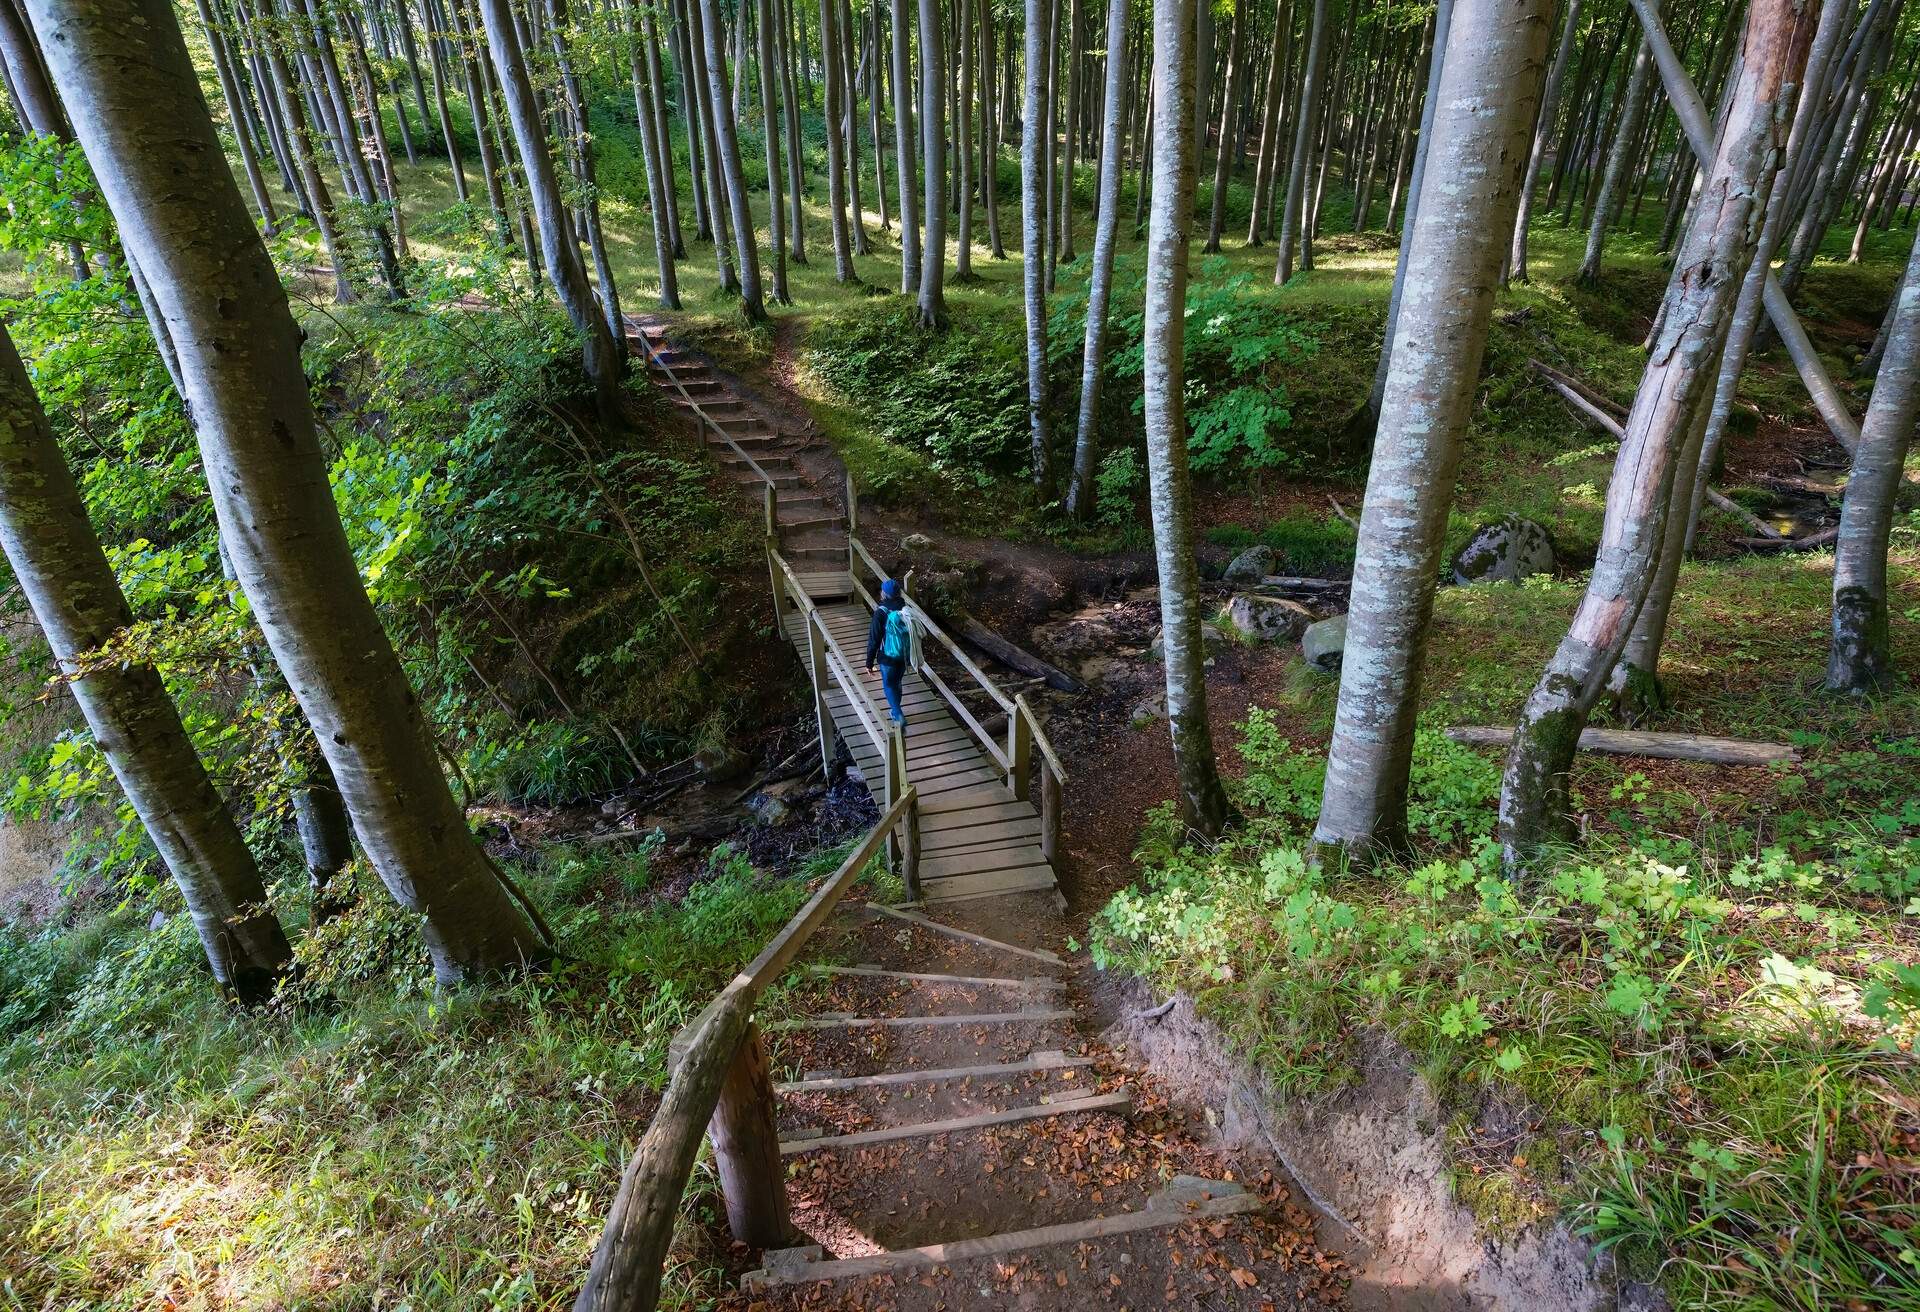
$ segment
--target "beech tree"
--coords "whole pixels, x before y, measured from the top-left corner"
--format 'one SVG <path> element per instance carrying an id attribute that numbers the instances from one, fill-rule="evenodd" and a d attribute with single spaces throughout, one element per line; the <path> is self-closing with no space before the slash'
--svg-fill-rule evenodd
<path id="1" fill-rule="evenodd" d="M 1177 801 L 1183 822 L 1207 838 L 1219 835 L 1229 820 L 1229 805 L 1218 774 L 1207 709 L 1200 591 L 1194 546 L 1184 394 L 1185 303 L 1194 202 L 1194 0 L 1158 0 L 1153 13 L 1155 98 L 1160 110 L 1156 129 L 1153 198 L 1149 224 L 1143 335 L 1145 422 L 1149 470 L 1149 492 L 1158 572 L 1167 701 L 1177 780 Z"/>
<path id="2" fill-rule="evenodd" d="M 1815 23 L 1796 0 L 1752 0 L 1738 68 L 1694 221 L 1679 251 L 1654 349 L 1624 428 L 1593 573 L 1571 625 L 1523 708 L 1508 755 L 1500 803 L 1501 843 L 1510 868 L 1523 866 L 1542 845 L 1565 832 L 1568 770 L 1589 715 L 1622 652 L 1653 579 L 1665 523 L 1668 490 L 1688 423 L 1712 387 L 1731 309 L 1753 253 Z"/>
<path id="3" fill-rule="evenodd" d="M 730 214 L 739 266 L 741 307 L 748 322 L 761 323 L 767 319 L 752 215 L 741 163 L 733 107 L 726 93 L 726 65 L 723 51 L 722 28 L 714 0 L 695 0 L 703 9 L 703 33 L 715 131 L 713 153 L 717 156 L 725 188 L 727 210 Z"/>
<path id="4" fill-rule="evenodd" d="M 1887 555 L 1896 493 L 1903 476 L 1904 462 L 1920 410 L 1920 243 L 1917 239 L 1894 299 L 1891 325 L 1844 496 L 1835 557 L 1831 642 L 1824 686 L 1830 691 L 1859 694 L 1877 690 L 1892 677 L 1887 579 Z"/>
<path id="5" fill-rule="evenodd" d="M 1044 490 L 1053 485 L 1052 452 L 1047 412 L 1047 329 L 1046 262 L 1048 213 L 1044 212 L 1047 182 L 1046 145 L 1036 127 L 1043 121 L 1047 56 L 1047 0 L 1025 0 L 1025 91 L 1021 146 L 1021 195 L 1029 422 L 1034 485 Z"/>
<path id="6" fill-rule="evenodd" d="M 272 909 L 254 859 L 198 756 L 154 665 L 101 650 L 132 625 L 133 615 L 89 521 L 82 498 L 7 329 L 0 323 L 0 544 L 96 743 L 179 888 L 217 982 L 243 1003 L 265 1002 L 291 963 L 290 946 Z"/>
<path id="7" fill-rule="evenodd" d="M 947 326 L 944 286 L 947 209 L 946 88 L 946 60 L 943 48 L 942 21 L 938 0 L 919 0 L 922 96 L 921 100 L 922 154 L 925 171 L 925 241 L 918 290 L 918 313 L 922 327 L 942 332 Z"/>
<path id="8" fill-rule="evenodd" d="M 604 422 L 622 423 L 620 395 L 625 356 L 624 342 L 617 341 L 597 305 L 574 239 L 569 214 L 560 194 L 547 141 L 544 118 L 529 81 L 524 52 L 508 0 L 479 0 L 488 46 L 514 131 L 531 207 L 536 216 L 545 266 L 562 306 L 583 340 L 583 364 L 595 391 L 595 404 Z"/>
<path id="9" fill-rule="evenodd" d="M 125 243 L 146 272 L 177 356 L 223 542 L 260 626 L 340 786 L 362 848 L 397 901 L 423 915 L 422 929 L 437 977 L 447 981 L 545 959 L 551 949 L 532 915 L 482 852 L 447 788 L 425 719 L 366 594 L 331 495 L 299 352 L 300 333 L 222 152 L 173 8 L 164 0 L 33 0 L 28 9 L 60 92 Z"/>
<path id="10" fill-rule="evenodd" d="M 1495 285 L 1518 203 L 1520 172 L 1544 66 L 1548 0 L 1460 0 L 1453 8 L 1433 103 L 1428 166 L 1448 184 L 1420 191 L 1401 263 L 1408 270 L 1390 347 L 1392 355 L 1361 515 L 1341 684 L 1315 841 L 1364 857 L 1403 844 L 1419 683 L 1449 509 L 1492 313 Z"/>

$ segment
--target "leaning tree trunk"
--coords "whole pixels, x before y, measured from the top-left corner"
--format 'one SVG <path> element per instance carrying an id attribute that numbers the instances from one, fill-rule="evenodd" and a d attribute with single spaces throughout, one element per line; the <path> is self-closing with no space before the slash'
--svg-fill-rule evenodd
<path id="1" fill-rule="evenodd" d="M 1559 43 L 1546 83 L 1526 173 L 1522 186 L 1509 259 L 1510 276 L 1524 284 L 1530 281 L 1527 265 L 1528 229 L 1534 192 L 1537 186 L 1549 138 L 1553 135 L 1560 91 L 1575 43 L 1583 0 L 1568 0 Z"/>
<path id="2" fill-rule="evenodd" d="M 335 301 L 342 304 L 351 303 L 355 298 L 344 248 L 335 223 L 331 197 L 308 140 L 303 110 L 275 33 L 266 33 L 263 41 L 274 87 L 288 130 L 289 147 L 309 202 L 309 214 L 319 234 L 335 279 Z"/>
<path id="3" fill-rule="evenodd" d="M 1025 92 L 1021 136 L 1021 199 L 1028 405 L 1034 485 L 1045 491 L 1053 485 L 1052 451 L 1047 414 L 1047 304 L 1045 280 L 1046 227 L 1051 215 L 1044 213 L 1046 184 L 1044 144 L 1039 126 L 1044 118 L 1046 52 L 1049 0 L 1025 0 Z"/>
<path id="4" fill-rule="evenodd" d="M 651 26 L 643 30 L 631 6 L 626 13 L 630 71 L 638 127 L 642 144 L 662 309 L 680 309 L 674 243 L 675 218 L 668 174 L 671 168 L 670 149 L 659 130 L 649 58 L 653 39 Z"/>
<path id="5" fill-rule="evenodd" d="M 88 658 L 134 622 L 128 604 L 88 519 L 83 500 L 10 337 L 0 325 L 0 544 L 104 756 L 180 889 L 216 980 L 247 1004 L 266 1001 L 291 962 L 291 952 L 250 851 L 202 764 L 154 665 Z"/>
<path id="6" fill-rule="evenodd" d="M 1570 626 L 1521 713 L 1506 766 L 1500 806 L 1501 848 L 1511 869 L 1528 862 L 1543 845 L 1566 832 L 1567 778 L 1581 732 L 1626 643 L 1654 576 L 1674 469 L 1688 418 L 1714 381 L 1731 311 L 1755 245 L 1815 24 L 1798 0 L 1755 0 L 1748 15 L 1739 77 L 1726 94 L 1727 112 L 1693 224 L 1681 247 L 1666 298 L 1664 319 L 1626 424 L 1609 490 L 1599 550 L 1586 592 Z"/>
<path id="7" fill-rule="evenodd" d="M 251 135 L 246 128 L 245 99 L 232 62 L 224 31 L 206 0 L 196 0 L 197 9 L 207 36 L 208 45 L 223 96 L 227 104 L 237 150 L 266 233 L 271 236 L 276 233 L 276 216 L 272 199 L 260 170 Z M 14 0 L 3 0 L 10 6 Z"/>
<path id="8" fill-rule="evenodd" d="M 1315 110 L 1320 93 L 1326 54 L 1327 0 L 1314 0 L 1308 49 L 1295 110 L 1295 135 L 1277 245 L 1274 285 L 1284 285 L 1293 274 L 1307 206 L 1307 174 L 1317 123 Z"/>
<path id="9" fill-rule="evenodd" d="M 524 56 L 508 0 L 479 0 L 489 48 L 519 148 L 530 203 L 538 223 L 541 247 L 550 279 L 570 320 L 584 341 L 584 368 L 594 387 L 596 407 L 603 422 L 614 426 L 622 423 L 620 397 L 625 347 L 613 337 L 596 301 L 572 237 L 570 219 L 559 191 L 548 146 L 545 124 L 528 79 Z"/>
<path id="10" fill-rule="evenodd" d="M 1194 0 L 1162 0 L 1154 7 L 1155 97 L 1159 110 L 1147 252 L 1143 335 L 1145 425 L 1149 465 L 1149 488 L 1159 580 L 1167 702 L 1182 820 L 1208 839 L 1219 835 L 1229 820 L 1229 805 L 1218 774 L 1207 709 L 1200 589 L 1195 557 L 1183 393 L 1185 308 L 1189 246 L 1193 221 L 1195 160 L 1194 95 Z"/>
<path id="11" fill-rule="evenodd" d="M 1070 517 L 1084 521 L 1092 512 L 1094 470 L 1104 354 L 1118 218 L 1122 144 L 1120 128 L 1125 90 L 1123 61 L 1110 55 L 1123 45 L 1128 14 L 1128 0 L 1109 0 L 1107 47 L 1110 53 L 1107 65 L 1093 263 L 1089 280 L 1081 397 L 1072 470 L 1066 494 L 1066 508 Z"/>
<path id="12" fill-rule="evenodd" d="M 593 136 L 587 98 L 574 69 L 567 38 L 568 18 L 564 0 L 548 0 L 548 39 L 559 75 L 563 118 L 570 118 L 574 126 L 571 155 L 575 177 L 582 196 L 579 209 L 598 281 L 599 300 L 611 339 L 625 352 L 625 324 L 602 225 L 593 154 Z"/>
<path id="13" fill-rule="evenodd" d="M 32 13 L 84 148 L 125 242 L 149 277 L 178 356 L 221 535 L 268 643 L 336 776 L 363 849 L 398 901 L 418 914 L 437 977 L 450 981 L 547 957 L 551 947 L 480 849 L 447 787 L 426 721 L 367 595 L 333 501 L 299 353 L 300 332 L 228 168 L 169 0 L 95 0 L 80 13 L 62 0 L 33 0 Z"/>
<path id="14" fill-rule="evenodd" d="M 761 323 L 767 320 L 752 214 L 741 162 L 732 103 L 728 95 L 722 28 L 715 0 L 693 0 L 702 6 L 707 69 L 715 128 L 715 150 L 723 173 L 727 205 L 730 211 L 739 270 L 742 312 L 750 323 Z"/>
<path id="15" fill-rule="evenodd" d="M 943 47 L 942 20 L 938 0 L 919 0 L 921 63 L 921 126 L 923 142 L 925 238 L 918 292 L 918 318 L 923 328 L 942 332 L 948 324 L 944 293 L 948 185 L 945 110 L 946 61 Z"/>
<path id="16" fill-rule="evenodd" d="M 1894 315 L 1846 488 L 1836 549 L 1831 638 L 1825 685 L 1830 692 L 1866 693 L 1886 684 L 1892 676 L 1887 589 L 1887 555 L 1895 495 L 1901 480 L 1906 453 L 1920 410 L 1920 243 L 1917 239 L 1897 295 Z"/>
<path id="17" fill-rule="evenodd" d="M 1548 0 L 1460 0 L 1452 12 L 1444 49 L 1433 52 L 1442 73 L 1431 94 L 1423 151 L 1435 177 L 1449 180 L 1421 194 L 1404 246 L 1402 264 L 1408 268 L 1362 512 L 1339 698 L 1315 840 L 1364 858 L 1401 847 L 1406 837 L 1408 784 L 1422 663 L 1455 480 L 1492 314 L 1494 290 L 1518 202 L 1518 189 L 1545 56 Z"/>

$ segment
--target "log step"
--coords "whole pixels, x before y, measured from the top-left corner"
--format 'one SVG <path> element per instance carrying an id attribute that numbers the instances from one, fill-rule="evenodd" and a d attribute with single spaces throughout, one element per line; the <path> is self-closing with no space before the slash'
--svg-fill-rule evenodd
<path id="1" fill-rule="evenodd" d="M 1130 1094 L 1125 1091 L 1083 1098 L 1012 1108 L 965 1117 L 837 1135 L 828 1135 L 784 1141 L 780 1144 L 781 1156 L 791 1156 L 827 1148 L 853 1147 L 1022 1122 L 1029 1120 L 1091 1112 L 1107 1111 L 1123 1114 L 1132 1107 Z"/>
<path id="2" fill-rule="evenodd" d="M 1031 1228 L 978 1238 L 835 1260 L 823 1260 L 819 1246 L 766 1252 L 766 1267 L 744 1274 L 742 1288 L 752 1292 L 780 1287 L 867 1276 L 905 1273 L 955 1265 L 969 1260 L 1055 1246 L 1087 1242 L 1181 1225 L 1196 1219 L 1209 1219 L 1256 1212 L 1263 1208 L 1259 1198 L 1237 1184 L 1177 1175 L 1139 1211 L 1113 1214 L 1082 1221 Z"/>
<path id="3" fill-rule="evenodd" d="M 817 1031 L 844 1029 L 1048 1022 L 1075 1019 L 1076 1012 L 1063 1009 L 1031 1009 L 1022 1011 L 978 1014 L 868 1017 L 850 1016 L 824 1016 L 777 1022 L 767 1025 L 768 1030 L 794 1030 Z"/>
<path id="4" fill-rule="evenodd" d="M 1040 1051 L 1021 1061 L 932 1070 L 906 1070 L 851 1077 L 830 1076 L 811 1078 L 777 1084 L 776 1091 L 782 1093 L 817 1092 L 973 1079 L 991 1080 L 1010 1076 L 1089 1066 L 1094 1063 L 1091 1057 L 1069 1056 L 1057 1050 Z"/>
<path id="5" fill-rule="evenodd" d="M 816 974 L 878 978 L 966 986 L 1011 988 L 1025 990 L 1059 990 L 1067 987 L 1065 981 L 1040 977 L 987 977 L 890 970 L 872 966 L 846 966 L 811 964 L 804 969 Z"/>
<path id="6" fill-rule="evenodd" d="M 922 928 L 980 946 L 1001 951 L 1056 966 L 1064 966 L 1065 962 L 1056 954 L 1043 949 L 1030 949 L 1010 944 L 936 921 L 921 915 L 876 903 L 867 903 L 865 910 L 917 925 Z"/>

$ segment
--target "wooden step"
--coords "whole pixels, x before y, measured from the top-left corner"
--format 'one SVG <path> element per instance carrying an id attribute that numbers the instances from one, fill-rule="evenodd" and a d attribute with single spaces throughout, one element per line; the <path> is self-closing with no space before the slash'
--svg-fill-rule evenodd
<path id="1" fill-rule="evenodd" d="M 853 1133 L 781 1141 L 781 1156 L 791 1156 L 829 1148 L 846 1148 L 1017 1123 L 1023 1121 L 1092 1112 L 1110 1112 L 1124 1115 L 1131 1107 L 1130 1093 L 1122 1092 L 1031 1105 L 945 1120 L 895 1126 Z"/>
<path id="2" fill-rule="evenodd" d="M 874 903 L 863 904 L 866 911 L 886 917 L 903 921 L 942 935 L 980 946 L 1055 966 L 1064 966 L 1065 962 L 1055 953 L 1042 949 L 1024 948 L 937 921 L 915 913 Z"/>
<path id="3" fill-rule="evenodd" d="M 744 1274 L 741 1287 L 750 1293 L 780 1287 L 879 1275 L 901 1275 L 1012 1253 L 1093 1241 L 1178 1226 L 1193 1221 L 1257 1212 L 1263 1208 L 1259 1198 L 1238 1184 L 1177 1175 L 1141 1209 L 1078 1221 L 844 1259 L 824 1260 L 820 1246 L 767 1251 L 763 1268 Z"/>
<path id="4" fill-rule="evenodd" d="M 1054 991 L 1066 988 L 1065 981 L 1037 976 L 1015 977 L 971 976 L 891 970 L 873 966 L 849 966 L 825 964 L 811 964 L 803 968 L 812 974 L 884 979 L 975 987 L 1004 988 L 1038 991 Z"/>
<path id="5" fill-rule="evenodd" d="M 1027 1009 L 1015 1012 L 870 1017 L 829 1015 L 774 1022 L 767 1025 L 768 1030 L 820 1031 L 846 1029 L 899 1028 L 919 1026 L 972 1025 L 1049 1022 L 1074 1019 L 1075 1013 L 1070 1010 Z"/>
<path id="6" fill-rule="evenodd" d="M 942 1069 L 895 1071 L 863 1076 L 827 1076 L 777 1084 L 775 1088 L 778 1093 L 816 1092 L 962 1080 L 996 1080 L 1010 1076 L 1089 1066 L 1093 1064 L 1093 1057 L 1069 1056 L 1057 1049 L 1035 1053 L 1022 1061 Z M 1065 985 L 1046 982 L 1057 988 Z"/>

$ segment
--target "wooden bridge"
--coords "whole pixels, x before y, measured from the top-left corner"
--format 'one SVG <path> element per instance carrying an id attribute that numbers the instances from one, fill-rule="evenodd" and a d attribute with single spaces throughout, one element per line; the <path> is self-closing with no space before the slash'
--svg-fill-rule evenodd
<path id="1" fill-rule="evenodd" d="M 1058 846 L 1062 771 L 1025 700 L 1010 697 L 909 597 L 918 639 L 905 684 L 905 730 L 889 724 L 877 677 L 864 672 L 864 645 L 881 569 L 859 539 L 851 487 L 841 515 L 821 524 L 831 494 L 811 485 L 791 444 L 728 398 L 702 364 L 643 330 L 629 337 L 735 479 L 761 498 L 774 616 L 809 672 L 823 762 L 831 766 L 843 745 L 882 809 L 879 821 L 796 915 L 672 1043 L 672 1080 L 622 1178 L 574 1312 L 653 1312 L 684 1191 L 704 1137 L 710 1139 L 731 1235 L 763 1256 L 743 1282 L 768 1309 L 806 1307 L 831 1282 L 857 1306 L 870 1306 L 900 1279 L 950 1282 L 955 1306 L 967 1305 L 1015 1253 L 1058 1264 L 1062 1292 L 1071 1269 L 1099 1307 L 1131 1280 L 1159 1303 L 1187 1280 L 1195 1298 L 1217 1294 L 1218 1279 L 1175 1249 L 1202 1224 L 1210 1237 L 1238 1232 L 1249 1254 L 1277 1252 L 1260 1197 L 1229 1179 L 1195 1175 L 1169 1154 L 1165 1128 L 1131 1123 L 1132 1092 L 1081 1037 L 1062 958 L 1044 945 L 1065 933 L 1051 861 Z M 814 1014 L 782 1022 L 786 1051 L 801 1077 L 776 1084 L 755 1012 L 763 992 L 798 966 L 812 976 Z M 1086 1171 L 1037 1147 L 1062 1122 L 1060 1140 L 1131 1156 L 1094 1189 Z M 789 1193 L 788 1163 L 838 1157 L 828 1177 L 855 1176 L 874 1188 Z M 878 858 L 902 874 L 912 907 L 859 900 L 854 890 Z M 982 934 L 983 919 L 1009 928 Z"/>

